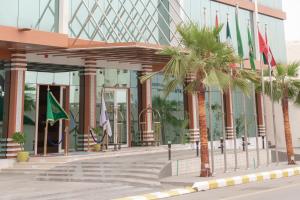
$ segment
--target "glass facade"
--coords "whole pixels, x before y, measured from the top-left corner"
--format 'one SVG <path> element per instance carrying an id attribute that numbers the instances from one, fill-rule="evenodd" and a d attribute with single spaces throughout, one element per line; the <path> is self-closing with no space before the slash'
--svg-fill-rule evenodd
<path id="1" fill-rule="evenodd" d="M 163 79 L 163 75 L 156 75 L 152 80 L 152 104 L 153 108 L 157 110 L 160 114 L 161 118 L 161 127 L 162 131 L 161 136 L 162 144 L 167 144 L 169 140 L 174 144 L 180 144 L 188 142 L 186 138 L 188 118 L 187 120 L 186 115 L 184 108 L 183 88 L 178 88 L 174 91 L 170 93 L 167 97 L 165 96 Z"/>
<path id="2" fill-rule="evenodd" d="M 277 62 L 279 62 L 283 63 L 287 62 L 286 51 L 285 37 L 284 26 L 284 21 L 271 17 L 265 15 L 259 14 L 259 28 L 262 34 L 265 34 L 265 30 L 267 30 L 267 34 L 268 42 L 272 50 L 272 52 Z"/>
<path id="3" fill-rule="evenodd" d="M 277 9 L 282 10 L 282 0 L 258 0 L 258 4 L 263 5 L 268 7 Z"/>
<path id="4" fill-rule="evenodd" d="M 172 40 L 170 29 L 170 23 L 169 0 L 142 0 L 138 1 L 126 0 L 113 0 L 98 2 L 94 0 L 69 0 L 70 10 L 70 24 L 69 28 L 71 37 L 77 37 L 85 39 L 89 39 L 98 41 L 119 42 L 126 42 L 131 41 L 170 44 Z"/>
<path id="5" fill-rule="evenodd" d="M 233 47 L 237 49 L 235 18 L 235 7 L 208 0 L 188 0 L 180 1 L 181 5 L 169 0 L 110 0 L 98 2 L 94 0 L 69 0 L 69 13 L 68 17 L 69 25 L 69 36 L 98 41 L 119 42 L 142 42 L 169 45 L 179 44 L 175 26 L 184 20 L 192 20 L 202 26 L 215 26 L 215 16 L 218 15 L 219 23 L 224 25 L 229 19 Z M 137 72 L 124 69 L 117 69 L 117 65 L 108 68 L 97 70 L 97 105 L 96 116 L 98 125 L 100 115 L 101 93 L 103 89 L 107 92 L 105 97 L 108 103 L 108 107 L 111 111 L 109 115 L 110 119 L 114 121 L 115 104 L 118 105 L 118 124 L 120 130 L 125 130 L 129 119 L 131 123 L 130 131 L 134 142 L 139 139 L 138 120 L 138 91 Z M 78 133 L 75 129 L 79 121 L 79 71 L 56 73 L 26 71 L 25 95 L 24 130 L 27 137 L 25 147 L 27 151 L 34 152 L 37 117 L 36 115 L 38 91 L 39 85 L 51 84 L 68 86 L 70 92 L 71 132 L 71 149 L 76 151 L 77 137 Z M 0 13 L 0 25 L 28 28 L 51 32 L 58 32 L 59 10 L 59 0 L 10 0 L 1 2 Z M 164 85 L 162 75 L 156 75 L 152 81 L 152 98 L 153 108 L 160 112 L 162 133 L 161 138 L 163 145 L 170 141 L 174 144 L 187 142 L 187 128 L 188 121 L 184 106 L 183 89 L 179 87 L 167 97 L 164 96 Z M 259 14 L 259 28 L 264 35 L 267 26 L 268 40 L 277 62 L 286 62 L 283 20 Z M 234 127 L 239 138 L 244 135 L 244 119 L 246 118 L 249 136 L 255 136 L 255 113 L 253 107 L 253 95 L 246 97 L 246 114 L 243 109 L 243 96 L 240 91 L 233 91 L 233 97 Z M 214 140 L 219 140 L 222 135 L 222 118 L 221 93 L 216 89 L 212 89 L 211 95 L 212 103 L 212 131 Z M 252 12 L 239 8 L 239 23 L 242 36 L 245 60 L 248 56 L 247 28 L 253 19 Z M 0 70 L 0 126 L 3 127 L 3 98 L 5 94 L 4 89 L 4 70 Z M 264 0 L 258 0 L 259 4 L 278 9 L 282 8 L 282 1 Z M 220 35 L 221 41 L 226 41 L 226 31 L 225 26 Z M 126 104 L 129 99 L 131 111 L 127 116 L 128 108 Z M 206 94 L 206 104 L 208 105 L 208 94 Z M 3 137 L 2 128 L 0 128 L 0 136 Z M 127 139 L 123 136 L 122 143 Z M 185 11 L 180 11 L 182 5 Z M 207 107 L 207 120 L 208 116 L 208 106 Z"/>
<path id="6" fill-rule="evenodd" d="M 0 25 L 10 26 L 22 28 L 30 28 L 44 31 L 53 32 L 58 32 L 58 19 L 59 15 L 58 11 L 59 5 L 59 0 L 10 0 L 8 1 L 2 1 L 0 8 Z"/>
<path id="7" fill-rule="evenodd" d="M 131 111 L 128 115 L 131 119 L 131 134 L 134 136 L 138 136 L 138 117 L 137 80 L 137 75 L 135 71 L 112 69 L 99 69 L 96 76 L 97 82 L 97 101 L 96 114 L 97 124 L 99 124 L 101 99 L 101 92 L 105 91 L 105 97 L 112 128 L 114 131 L 114 123 L 115 102 L 118 107 L 118 120 L 115 124 L 118 125 L 118 131 L 122 131 L 122 143 L 127 143 L 127 136 L 126 131 L 127 125 L 127 95 L 127 88 L 130 88 L 130 97 Z M 26 71 L 25 90 L 25 96 L 24 131 L 27 136 L 25 147 L 25 149 L 34 153 L 35 135 L 36 107 L 37 89 L 39 85 L 62 85 L 69 86 L 70 94 L 70 111 L 71 115 L 70 120 L 70 127 L 71 131 L 70 140 L 70 150 L 76 150 L 77 146 L 78 127 L 79 123 L 79 71 L 70 72 L 54 73 L 40 72 Z"/>

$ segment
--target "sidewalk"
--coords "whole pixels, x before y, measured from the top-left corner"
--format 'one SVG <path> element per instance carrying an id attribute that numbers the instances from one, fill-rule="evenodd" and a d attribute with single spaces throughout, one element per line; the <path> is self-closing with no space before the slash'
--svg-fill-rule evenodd
<path id="1" fill-rule="evenodd" d="M 287 177 L 293 176 L 300 175 L 300 165 L 289 166 L 285 163 L 281 163 L 281 164 L 277 166 L 273 164 L 268 167 L 262 167 L 257 169 L 239 170 L 235 172 L 215 174 L 213 177 L 202 178 L 195 174 L 184 175 L 173 177 L 166 178 L 161 181 L 165 184 L 179 185 L 182 187 L 178 188 L 160 192 L 155 192 L 137 196 L 133 196 L 117 199 L 118 200 L 151 200 L 167 198 L 182 195 L 198 192 L 214 189 L 231 186 L 256 182 L 260 182 L 270 180 Z"/>
<path id="2" fill-rule="evenodd" d="M 286 162 L 282 163 L 279 163 L 278 167 L 277 165 L 273 163 L 268 166 L 270 167 L 262 166 L 261 167 L 254 169 L 249 169 L 241 168 L 236 171 L 231 170 L 230 172 L 225 173 L 222 171 L 216 171 L 216 173 L 211 177 L 206 177 L 208 178 L 203 177 L 199 177 L 198 173 L 187 174 L 176 176 L 169 177 L 161 179 L 161 183 L 164 184 L 178 186 L 183 186 L 181 187 L 189 186 L 193 185 L 195 182 L 204 181 L 208 181 L 218 179 L 222 179 L 231 177 L 236 176 L 241 176 L 249 174 L 258 173 L 268 171 L 279 170 L 289 168 L 300 167 L 300 165 L 296 165 L 290 166 Z"/>

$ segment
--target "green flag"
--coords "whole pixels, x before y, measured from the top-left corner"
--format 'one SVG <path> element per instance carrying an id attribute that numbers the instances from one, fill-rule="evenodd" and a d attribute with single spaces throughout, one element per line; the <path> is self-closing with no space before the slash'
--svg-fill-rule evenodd
<path id="1" fill-rule="evenodd" d="M 57 120 L 64 119 L 69 119 L 67 114 L 57 101 L 53 95 L 52 92 L 48 91 L 47 96 L 47 114 L 46 119 L 47 123 L 48 121 L 52 123 L 53 125 Z"/>
<path id="2" fill-rule="evenodd" d="M 238 7 L 236 7 L 235 17 L 236 21 L 236 26 L 237 38 L 238 50 L 238 54 L 241 59 L 244 57 L 243 47 L 241 35 L 239 26 L 238 11 Z"/>
<path id="3" fill-rule="evenodd" d="M 228 43 L 228 44 L 232 45 L 232 41 L 230 40 L 232 40 L 230 28 L 228 19 L 227 21 L 226 30 L 226 39 Z"/>
<path id="4" fill-rule="evenodd" d="M 254 54 L 254 47 L 251 33 L 249 27 L 248 28 L 248 38 L 249 54 L 249 59 L 252 71 L 253 70 L 257 69 L 256 68 L 255 63 L 254 59 L 255 61 Z"/>

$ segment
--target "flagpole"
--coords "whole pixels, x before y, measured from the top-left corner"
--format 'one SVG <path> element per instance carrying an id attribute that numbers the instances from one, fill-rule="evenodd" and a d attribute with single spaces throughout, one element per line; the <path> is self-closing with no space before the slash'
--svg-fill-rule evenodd
<path id="1" fill-rule="evenodd" d="M 267 132 L 268 128 L 267 130 L 266 115 L 266 101 L 265 94 L 264 77 L 264 72 L 262 62 L 262 56 L 260 53 L 260 62 L 261 74 L 262 90 L 263 106 L 263 124 L 265 127 L 265 131 L 266 147 L 267 162 L 267 166 L 269 166 L 269 153 L 268 136 Z"/>
<path id="2" fill-rule="evenodd" d="M 48 155 L 47 154 L 47 147 L 48 133 L 48 119 L 46 119 L 46 123 L 44 133 L 44 156 Z M 48 96 L 50 89 L 48 84 L 47 91 L 47 99 L 48 97 Z M 48 105 L 48 102 L 47 103 Z"/>
<path id="3" fill-rule="evenodd" d="M 253 83 L 252 82 L 253 98 L 253 113 L 255 128 L 255 135 L 256 145 L 257 163 L 257 167 L 261 166 L 260 165 L 260 159 L 259 142 L 258 137 L 259 137 L 257 121 L 257 108 L 255 98 L 255 87 Z M 249 44 L 249 48 L 253 48 L 252 49 L 251 51 L 249 50 L 249 56 L 250 66 L 253 59 L 251 59 L 255 56 L 251 55 L 251 52 L 252 50 L 252 54 L 254 53 L 253 50 L 254 49 L 253 46 L 252 34 L 250 33 L 251 29 L 250 22 L 250 18 L 248 21 L 248 37 L 251 39 L 248 39 Z M 256 72 L 256 68 L 254 63 L 254 69 Z"/>
<path id="4" fill-rule="evenodd" d="M 233 89 L 231 88 L 229 88 L 229 94 L 231 97 L 231 101 L 230 105 L 231 107 L 231 111 L 230 115 L 232 119 L 233 136 L 234 154 L 235 165 L 234 170 L 236 171 L 238 167 L 237 160 L 237 142 L 236 133 L 234 125 L 235 121 L 233 107 Z M 229 13 L 227 13 L 227 21 L 226 34 L 227 40 L 232 40 L 229 26 Z M 230 72 L 232 78 L 233 76 L 233 70 L 231 67 Z M 224 159 L 227 160 L 227 157 L 225 153 L 224 155 Z M 227 42 L 231 45 L 232 45 L 232 42 L 230 41 Z M 225 143 L 226 141 L 226 136 L 224 139 Z M 226 148 L 225 151 L 223 152 L 226 152 Z"/>
<path id="5" fill-rule="evenodd" d="M 270 93 L 272 105 L 272 116 L 273 122 L 274 140 L 275 145 L 276 163 L 278 166 L 279 162 L 278 145 L 277 138 L 276 121 L 275 113 L 275 109 L 273 97 L 273 87 L 272 72 L 271 59 L 269 55 L 268 56 L 267 60 L 269 69 L 268 68 L 269 74 L 270 87 L 271 89 Z M 265 33 L 267 36 L 267 24 L 265 24 Z M 269 44 L 268 46 L 268 52 L 270 51 Z"/>

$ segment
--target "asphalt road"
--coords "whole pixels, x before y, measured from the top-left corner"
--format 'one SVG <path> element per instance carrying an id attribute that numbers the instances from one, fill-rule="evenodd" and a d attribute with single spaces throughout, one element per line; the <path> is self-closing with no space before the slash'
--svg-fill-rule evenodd
<path id="1" fill-rule="evenodd" d="M 168 198 L 168 200 L 180 200 L 178 199 L 193 200 L 205 199 L 214 200 L 296 200 L 300 199 L 300 176 L 294 176 L 296 177 L 291 177 L 274 180 L 264 182 L 260 183 L 253 183 L 225 188 L 212 190 L 203 192 L 199 192 L 187 195 L 177 196 L 179 197 Z"/>

